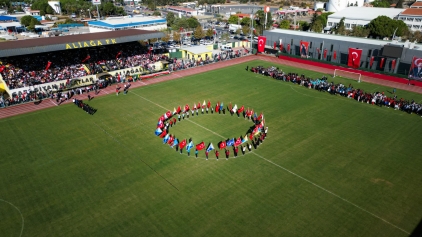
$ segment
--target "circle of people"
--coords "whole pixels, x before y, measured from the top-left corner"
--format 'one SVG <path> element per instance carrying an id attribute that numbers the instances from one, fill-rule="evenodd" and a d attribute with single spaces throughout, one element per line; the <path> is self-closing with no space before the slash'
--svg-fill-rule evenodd
<path id="1" fill-rule="evenodd" d="M 163 139 L 163 144 L 167 144 L 172 148 L 174 148 L 182 154 L 185 148 L 188 156 L 194 148 L 194 152 L 196 159 L 201 150 L 204 150 L 207 161 L 211 151 L 213 152 L 217 160 L 220 158 L 220 151 L 223 151 L 227 160 L 230 156 L 230 146 L 233 151 L 233 157 L 240 155 L 239 150 L 244 156 L 247 151 L 252 153 L 252 147 L 256 150 L 265 139 L 268 132 L 268 127 L 265 127 L 265 121 L 263 113 L 259 115 L 252 109 L 246 108 L 242 105 L 239 109 L 236 103 L 233 107 L 231 103 L 225 108 L 223 102 L 217 102 L 215 106 L 212 106 L 209 100 L 207 104 L 204 99 L 202 106 L 200 102 L 197 105 L 196 103 L 191 107 L 187 104 L 184 106 L 179 106 L 171 112 L 170 110 L 163 114 L 158 120 L 157 127 L 155 131 L 155 135 Z M 186 139 L 179 139 L 174 134 L 170 134 L 169 128 L 176 125 L 179 120 L 189 119 L 189 116 L 199 116 L 199 114 L 206 114 L 211 113 L 226 114 L 226 109 L 232 116 L 236 114 L 238 117 L 243 116 L 245 120 L 251 120 L 254 124 L 245 135 L 235 138 L 231 138 L 218 142 L 217 146 L 217 150 L 211 141 L 207 146 L 204 141 L 203 141 L 195 145 L 192 138 Z"/>
<path id="2" fill-rule="evenodd" d="M 398 99 L 395 88 L 391 91 L 392 96 L 388 96 L 383 92 L 365 92 L 364 90 L 355 88 L 350 84 L 347 86 L 341 83 L 328 82 L 328 78 L 324 76 L 318 79 L 314 79 L 307 77 L 304 75 L 299 75 L 295 73 L 286 73 L 277 67 L 273 66 L 266 68 L 262 66 L 251 67 L 249 71 L 266 76 L 269 76 L 277 80 L 281 80 L 286 82 L 290 82 L 312 89 L 328 92 L 333 95 L 340 95 L 358 101 L 358 102 L 387 107 L 406 112 L 410 114 L 414 113 L 422 117 L 422 103 L 417 103 L 413 100 L 409 101 L 402 98 Z M 245 68 L 248 72 L 248 67 Z"/>

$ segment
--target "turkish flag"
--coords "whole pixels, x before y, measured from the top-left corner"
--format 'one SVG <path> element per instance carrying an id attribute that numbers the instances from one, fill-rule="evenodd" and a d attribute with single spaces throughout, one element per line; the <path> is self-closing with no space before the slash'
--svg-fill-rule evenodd
<path id="1" fill-rule="evenodd" d="M 237 146 L 241 145 L 241 142 L 242 144 L 241 138 L 238 138 L 235 142 L 235 146 Z"/>
<path id="2" fill-rule="evenodd" d="M 163 114 L 159 119 L 160 121 L 164 121 L 165 119 Z"/>
<path id="3" fill-rule="evenodd" d="M 189 105 L 187 103 L 185 106 L 185 111 L 189 111 Z"/>
<path id="4" fill-rule="evenodd" d="M 51 64 L 51 62 L 49 60 L 46 66 L 45 70 L 48 70 L 50 68 Z"/>
<path id="5" fill-rule="evenodd" d="M 287 47 L 287 53 L 290 53 L 290 44 L 288 44 Z"/>
<path id="6" fill-rule="evenodd" d="M 243 105 L 238 109 L 238 113 L 242 113 L 244 110 L 244 106 Z"/>
<path id="7" fill-rule="evenodd" d="M 210 108 L 211 104 L 210 101 L 208 101 L 207 108 Z"/>
<path id="8" fill-rule="evenodd" d="M 226 141 L 222 141 L 222 143 L 221 141 L 219 147 L 220 149 L 220 150 L 225 148 L 226 146 Z"/>
<path id="9" fill-rule="evenodd" d="M 179 114 L 181 111 L 181 107 L 179 105 L 176 112 Z"/>
<path id="10" fill-rule="evenodd" d="M 374 61 L 374 57 L 373 55 L 370 59 L 370 67 L 372 67 Z"/>
<path id="11" fill-rule="evenodd" d="M 277 48 L 276 42 L 274 42 L 274 50 L 278 49 Z"/>
<path id="12" fill-rule="evenodd" d="M 355 68 L 358 68 L 360 66 L 360 62 L 362 53 L 362 49 L 350 48 L 349 49 L 348 62 L 348 66 Z"/>
<path id="13" fill-rule="evenodd" d="M 337 53 L 336 55 L 336 51 L 334 51 L 333 54 L 333 59 L 336 59 Z"/>
<path id="14" fill-rule="evenodd" d="M 394 70 L 396 66 L 396 59 L 392 60 L 392 69 Z"/>
<path id="15" fill-rule="evenodd" d="M 266 37 L 264 36 L 259 36 L 258 39 L 258 52 L 263 52 L 265 48 L 266 41 Z"/>
<path id="16" fill-rule="evenodd" d="M 196 148 L 198 151 L 204 149 L 205 148 L 205 144 L 206 143 L 202 142 L 198 144 L 197 143 Z"/>
<path id="17" fill-rule="evenodd" d="M 283 52 L 283 44 L 280 44 L 279 48 L 281 52 L 282 50 Z"/>
<path id="18" fill-rule="evenodd" d="M 168 118 L 171 118 L 172 114 L 169 110 L 168 112 L 167 110 L 166 115 Z"/>
<path id="19" fill-rule="evenodd" d="M 384 64 L 385 58 L 381 58 L 380 67 L 381 68 L 383 68 Z"/>
<path id="20" fill-rule="evenodd" d="M 215 112 L 219 112 L 219 107 L 220 107 L 218 102 L 215 107 Z"/>
<path id="21" fill-rule="evenodd" d="M 187 142 L 186 143 L 186 139 L 183 140 L 183 141 L 179 143 L 179 148 L 182 149 L 185 147 Z"/>
<path id="22" fill-rule="evenodd" d="M 324 49 L 323 58 L 326 58 L 327 56 L 327 49 Z"/>
<path id="23" fill-rule="evenodd" d="M 197 107 L 198 109 L 201 108 L 201 105 L 199 101 Z"/>

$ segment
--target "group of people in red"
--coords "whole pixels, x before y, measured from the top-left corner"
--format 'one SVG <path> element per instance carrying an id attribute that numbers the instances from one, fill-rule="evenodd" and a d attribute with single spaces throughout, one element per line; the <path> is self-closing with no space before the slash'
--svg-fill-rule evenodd
<path id="1" fill-rule="evenodd" d="M 173 147 L 182 154 L 185 148 L 189 157 L 191 152 L 194 148 L 195 157 L 198 157 L 199 151 L 204 150 L 207 161 L 209 156 L 210 152 L 214 152 L 215 157 L 218 160 L 220 156 L 220 151 L 223 150 L 227 160 L 230 156 L 230 146 L 233 151 L 233 157 L 237 157 L 241 153 L 245 156 L 246 151 L 251 152 L 252 148 L 257 149 L 260 144 L 264 141 L 268 132 L 268 127 L 265 126 L 265 121 L 263 113 L 259 115 L 252 109 L 246 108 L 242 105 L 239 109 L 236 103 L 233 107 L 231 103 L 226 107 L 224 107 L 224 103 L 217 102 L 215 106 L 211 106 L 211 102 L 206 103 L 204 99 L 203 103 L 194 103 L 191 108 L 187 103 L 185 106 L 174 108 L 173 113 L 169 110 L 158 118 L 157 127 L 155 131 L 155 135 L 163 139 L 163 144 L 168 144 L 172 149 Z M 249 129 L 245 135 L 235 138 L 229 138 L 218 143 L 217 150 L 211 142 L 207 146 L 203 141 L 200 143 L 195 145 L 192 138 L 180 140 L 173 134 L 169 134 L 169 128 L 176 124 L 177 122 L 185 119 L 189 119 L 189 116 L 198 116 L 199 114 L 210 113 L 226 114 L 226 109 L 232 116 L 235 115 L 244 117 L 244 119 L 250 120 L 255 124 L 249 128 Z"/>

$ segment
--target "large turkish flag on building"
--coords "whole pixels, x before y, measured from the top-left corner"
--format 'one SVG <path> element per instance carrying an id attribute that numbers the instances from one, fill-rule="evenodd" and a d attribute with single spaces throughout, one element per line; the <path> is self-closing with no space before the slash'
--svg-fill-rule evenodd
<path id="1" fill-rule="evenodd" d="M 349 47 L 348 62 L 348 66 L 355 68 L 358 68 L 360 66 L 360 62 L 362 53 L 362 49 L 350 48 Z"/>
<path id="2" fill-rule="evenodd" d="M 264 52 L 266 40 L 266 37 L 264 36 L 259 36 L 258 39 L 258 52 Z"/>

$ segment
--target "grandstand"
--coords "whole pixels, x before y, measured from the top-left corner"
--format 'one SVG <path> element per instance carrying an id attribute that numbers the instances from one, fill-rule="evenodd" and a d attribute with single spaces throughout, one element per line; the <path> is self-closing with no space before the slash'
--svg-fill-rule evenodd
<path id="1" fill-rule="evenodd" d="M 159 48 L 152 55 L 147 40 L 154 38 L 160 38 L 164 35 L 160 32 L 139 30 L 132 29 L 119 31 L 66 36 L 34 39 L 2 43 L 0 63 L 0 93 L 6 98 L 12 98 L 12 102 L 20 103 L 28 99 L 20 96 L 33 91 L 39 92 L 46 96 L 52 92 L 71 89 L 92 84 L 100 79 L 99 74 L 114 76 L 116 72 L 128 74 L 148 74 L 153 72 L 150 65 L 167 58 Z M 163 69 L 154 67 L 154 72 Z"/>

